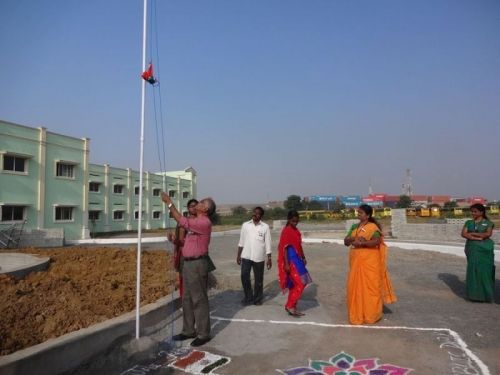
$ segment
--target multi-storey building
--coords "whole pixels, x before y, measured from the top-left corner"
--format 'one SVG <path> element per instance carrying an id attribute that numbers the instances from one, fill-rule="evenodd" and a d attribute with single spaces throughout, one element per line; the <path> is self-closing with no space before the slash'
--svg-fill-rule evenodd
<path id="1" fill-rule="evenodd" d="M 89 138 L 76 138 L 50 132 L 45 128 L 36 128 L 0 121 L 0 228 L 25 221 L 25 229 L 44 229 L 63 228 L 65 239 L 80 239 L 87 238 L 93 233 L 137 230 L 139 213 L 139 187 L 140 173 L 133 170 L 89 163 Z M 192 167 L 182 171 L 168 172 L 161 174 L 147 172 L 143 173 L 143 199 L 142 228 L 147 229 L 167 228 L 174 225 L 173 219 L 169 218 L 168 211 L 162 203 L 159 196 L 161 191 L 167 191 L 173 197 L 177 207 L 185 208 L 188 200 L 196 196 L 196 172 Z"/>

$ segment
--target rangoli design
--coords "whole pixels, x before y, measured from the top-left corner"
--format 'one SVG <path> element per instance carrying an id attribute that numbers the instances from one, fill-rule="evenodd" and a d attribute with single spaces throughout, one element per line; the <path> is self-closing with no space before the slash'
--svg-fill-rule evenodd
<path id="1" fill-rule="evenodd" d="M 360 359 L 358 360 L 353 356 L 343 351 L 331 357 L 328 361 L 316 360 L 309 360 L 309 366 L 305 367 L 299 367 L 281 370 L 279 368 L 277 371 L 286 375 L 404 375 L 409 373 L 412 369 L 402 367 L 391 364 L 379 364 L 379 358 Z"/>
<path id="2" fill-rule="evenodd" d="M 204 351 L 194 350 L 190 348 L 185 348 L 181 347 L 173 350 L 163 351 L 159 352 L 156 359 L 150 363 L 142 365 L 136 365 L 121 374 L 122 375 L 132 375 L 154 373 L 159 369 L 169 367 L 184 371 L 189 374 L 215 374 L 214 370 L 230 362 L 230 358 L 226 357 Z"/>

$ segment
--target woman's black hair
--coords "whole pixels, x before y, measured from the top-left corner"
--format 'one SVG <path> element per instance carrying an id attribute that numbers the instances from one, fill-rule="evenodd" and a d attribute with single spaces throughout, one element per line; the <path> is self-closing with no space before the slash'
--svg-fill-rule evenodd
<path id="1" fill-rule="evenodd" d="M 290 210 L 287 215 L 287 224 L 285 225 L 289 225 L 289 221 L 293 218 L 299 218 L 299 213 L 295 210 Z"/>
<path id="2" fill-rule="evenodd" d="M 380 229 L 378 230 L 382 231 L 382 228 L 379 222 L 372 216 L 373 214 L 373 209 L 370 205 L 364 204 L 363 204 L 359 206 L 359 210 L 360 209 L 365 212 L 368 216 L 368 221 L 375 224 Z"/>
<path id="3" fill-rule="evenodd" d="M 486 214 L 486 210 L 485 206 L 479 203 L 477 203 L 470 206 L 471 211 L 472 209 L 476 209 L 481 212 L 482 215 L 484 219 L 488 220 L 488 218 Z"/>
<path id="4" fill-rule="evenodd" d="M 193 203 L 199 204 L 197 203 L 199 203 L 197 199 L 191 198 L 193 199 L 190 199 L 187 203 L 187 207 L 188 207 Z"/>

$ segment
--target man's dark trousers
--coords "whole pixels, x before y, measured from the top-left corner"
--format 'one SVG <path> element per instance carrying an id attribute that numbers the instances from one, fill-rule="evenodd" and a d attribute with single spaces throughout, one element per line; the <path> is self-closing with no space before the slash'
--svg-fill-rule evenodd
<path id="1" fill-rule="evenodd" d="M 263 297 L 263 281 L 265 261 L 259 262 L 254 262 L 248 259 L 242 258 L 241 261 L 241 279 L 245 297 L 244 301 L 248 303 L 262 303 Z M 255 285 L 253 291 L 251 286 L 250 272 L 253 267 L 254 279 L 254 283 Z"/>
<path id="2" fill-rule="evenodd" d="M 183 328 L 181 333 L 187 336 L 195 337 L 195 335 L 199 338 L 203 339 L 210 338 L 210 322 L 208 292 L 208 267 L 206 258 L 200 258 L 200 259 L 189 261 L 184 260 L 183 267 L 184 294 L 182 299 L 183 313 Z"/>

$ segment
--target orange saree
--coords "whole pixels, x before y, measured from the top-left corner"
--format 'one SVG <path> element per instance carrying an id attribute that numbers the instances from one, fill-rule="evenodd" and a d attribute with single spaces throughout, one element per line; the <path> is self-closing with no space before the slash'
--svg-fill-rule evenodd
<path id="1" fill-rule="evenodd" d="M 383 303 L 394 303 L 397 299 L 392 287 L 386 265 L 387 251 L 387 247 L 383 240 L 377 248 L 351 248 L 349 256 L 349 261 L 350 267 L 347 285 L 347 299 L 349 320 L 351 324 L 371 324 L 376 322 L 381 319 L 382 315 Z M 382 236 L 381 232 L 376 224 L 370 222 L 363 226 L 356 225 L 351 228 L 350 235 L 352 238 L 361 237 L 366 240 L 370 240 L 377 236 Z"/>

